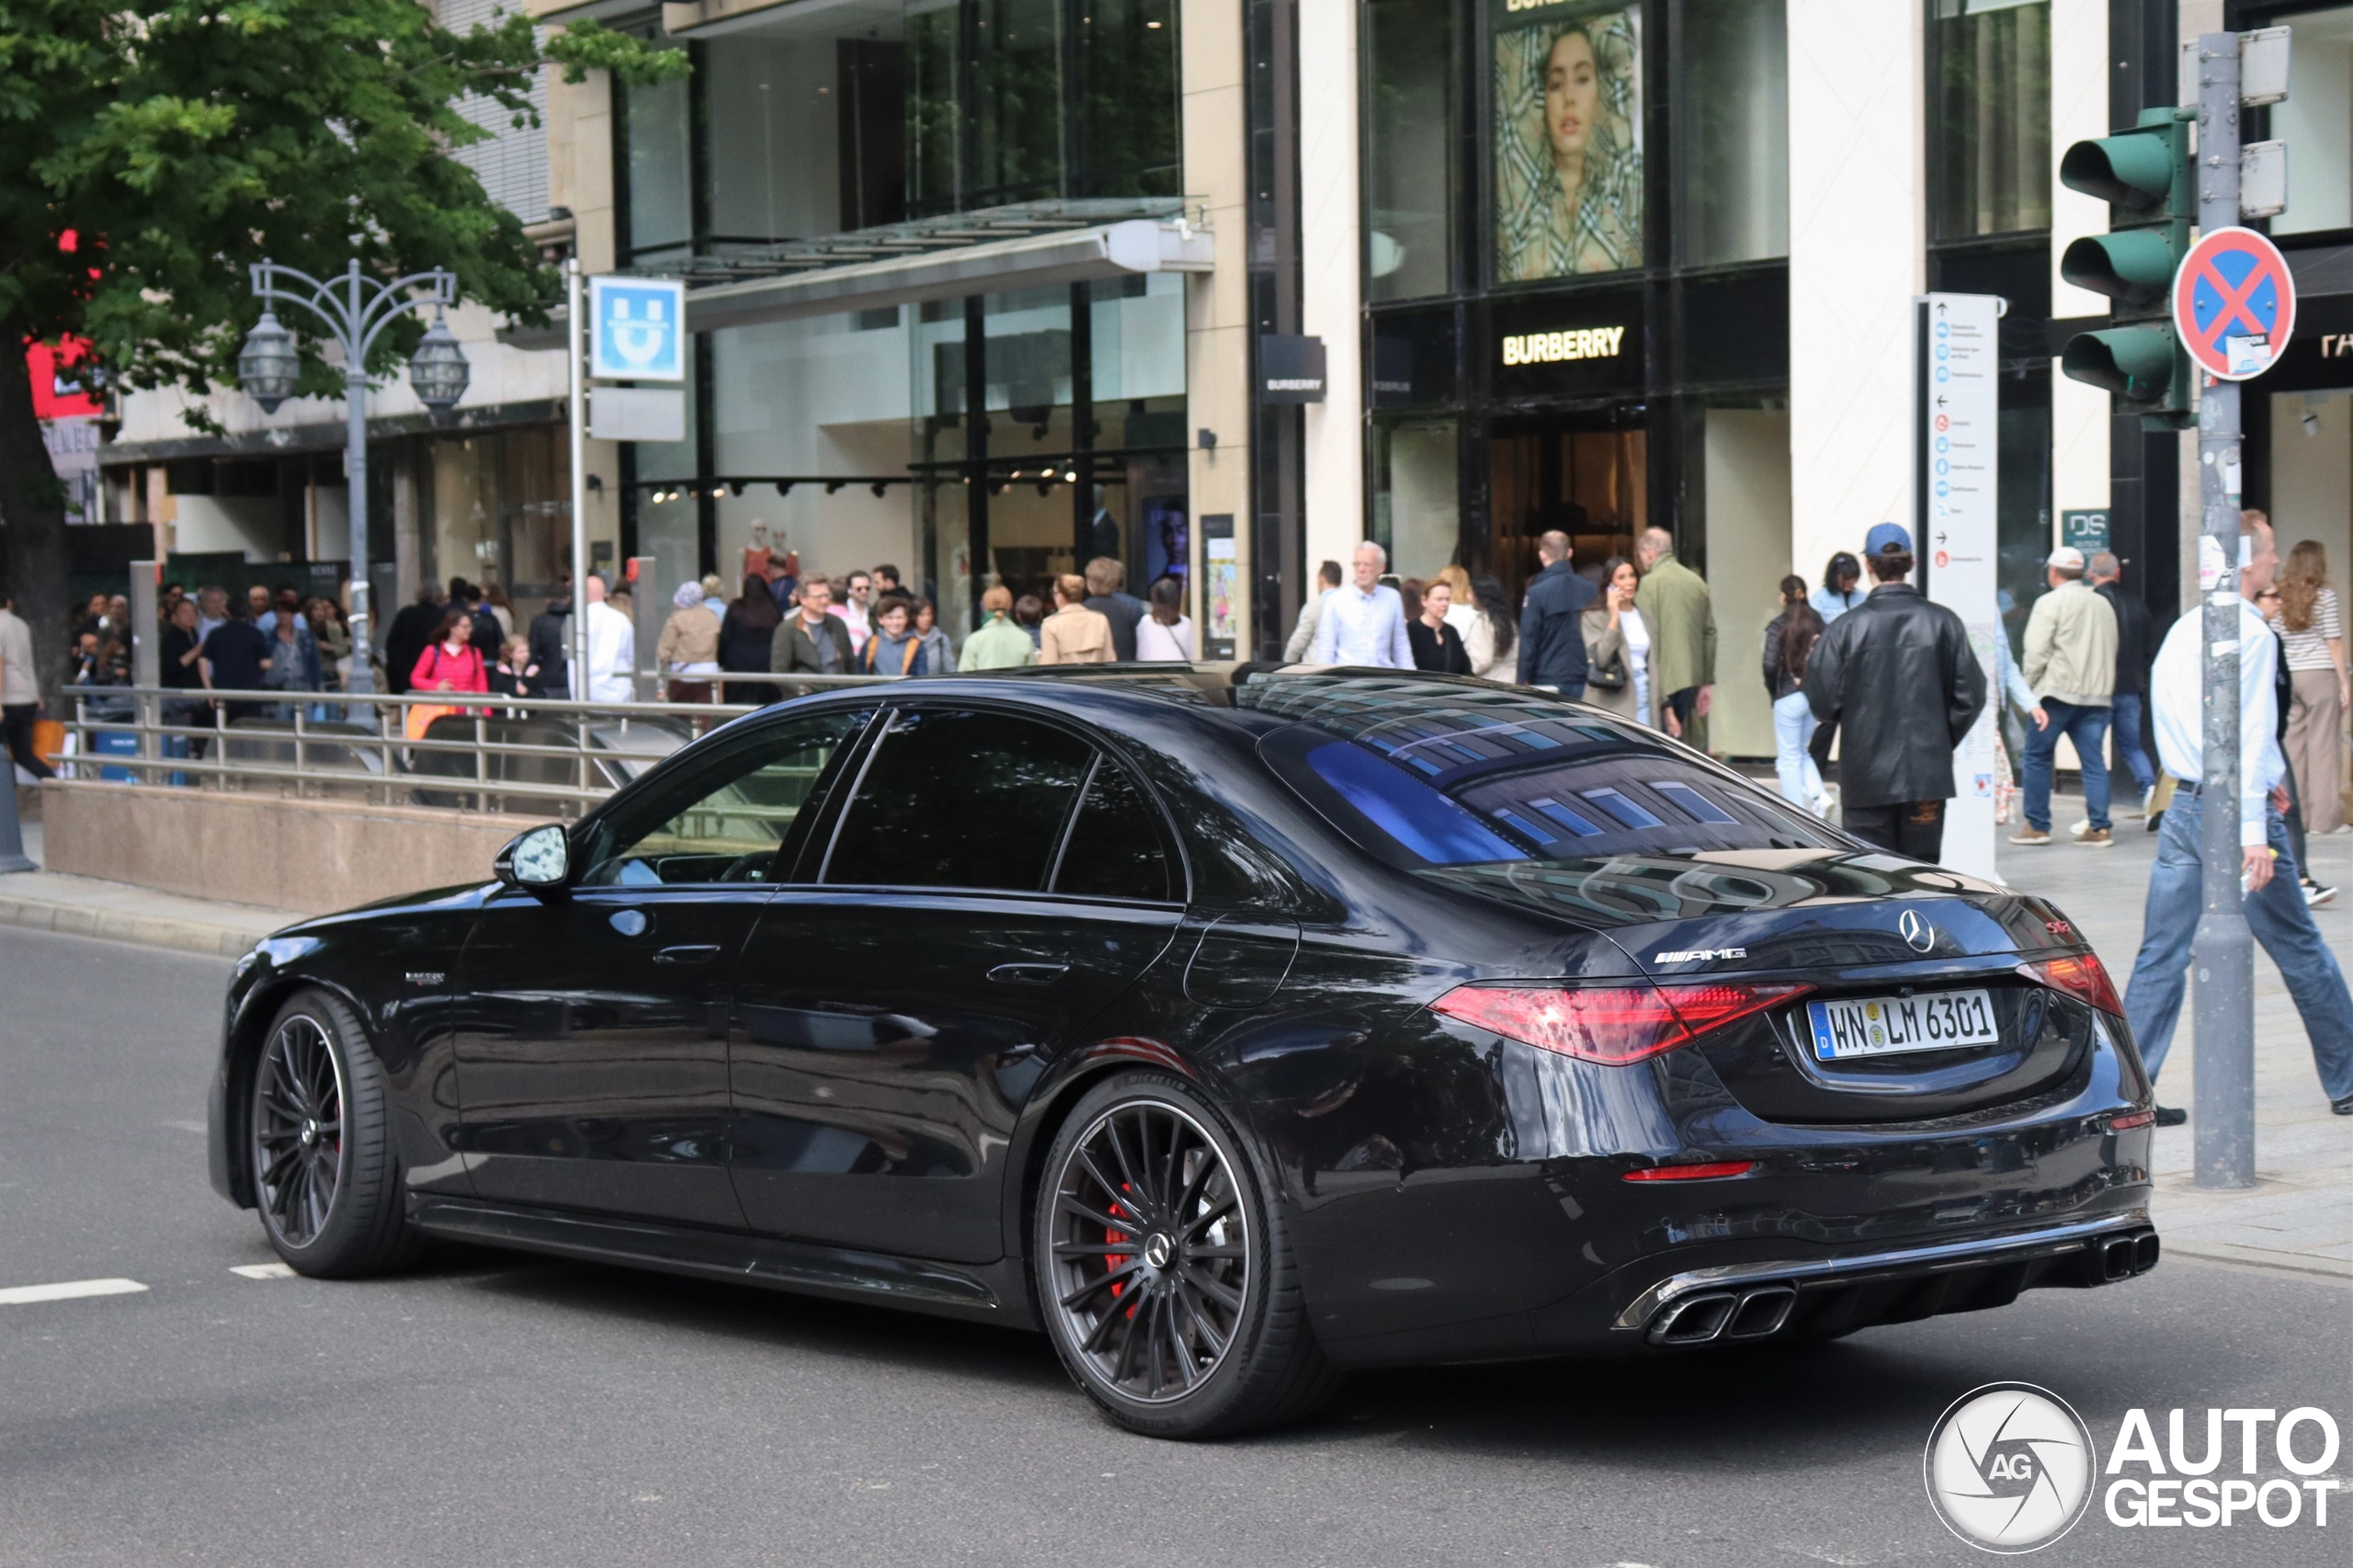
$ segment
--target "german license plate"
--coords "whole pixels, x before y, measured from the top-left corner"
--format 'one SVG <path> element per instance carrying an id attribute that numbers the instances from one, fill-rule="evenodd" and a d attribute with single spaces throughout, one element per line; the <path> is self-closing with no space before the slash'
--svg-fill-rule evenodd
<path id="1" fill-rule="evenodd" d="M 1980 988 L 1912 995 L 1849 998 L 1813 1002 L 1807 1005 L 1816 1058 L 1824 1062 L 1904 1052 L 1965 1048 L 1997 1042 L 1998 1036 L 1987 992 Z"/>

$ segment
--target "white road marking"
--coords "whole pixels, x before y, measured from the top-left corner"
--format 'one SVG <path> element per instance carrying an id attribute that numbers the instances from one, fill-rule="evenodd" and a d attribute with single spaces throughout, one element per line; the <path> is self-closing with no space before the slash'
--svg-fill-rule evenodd
<path id="1" fill-rule="evenodd" d="M 256 1280 L 263 1280 L 295 1278 L 295 1271 L 282 1261 L 232 1267 L 229 1271 L 242 1278 Z"/>
<path id="2" fill-rule="evenodd" d="M 121 1277 L 0 1289 L 0 1305 L 28 1304 L 89 1297 L 146 1292 L 150 1288 L 140 1282 Z"/>

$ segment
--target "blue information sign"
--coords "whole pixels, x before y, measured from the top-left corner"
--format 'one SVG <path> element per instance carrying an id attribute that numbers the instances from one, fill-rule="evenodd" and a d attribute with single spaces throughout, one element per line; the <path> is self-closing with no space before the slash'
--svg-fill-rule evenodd
<path id="1" fill-rule="evenodd" d="M 597 379 L 680 382 L 685 377 L 683 347 L 684 283 L 678 280 L 599 275 L 590 279 L 591 347 L 589 375 Z"/>

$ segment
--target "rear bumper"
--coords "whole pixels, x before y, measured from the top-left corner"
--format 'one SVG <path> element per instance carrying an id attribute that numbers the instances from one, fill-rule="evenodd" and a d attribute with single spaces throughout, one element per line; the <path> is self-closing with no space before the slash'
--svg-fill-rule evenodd
<path id="1" fill-rule="evenodd" d="M 1636 1292 L 1612 1318 L 1611 1331 L 1658 1346 L 1699 1345 L 1723 1339 L 1757 1339 L 1793 1330 L 1830 1335 L 1859 1327 L 2004 1305 L 2025 1290 L 2051 1286 L 2094 1287 L 2138 1276 L 2155 1267 L 2161 1245 L 2143 1209 L 2088 1221 L 1995 1236 L 1827 1258 L 1753 1262 L 1682 1270 L 1657 1279 Z"/>

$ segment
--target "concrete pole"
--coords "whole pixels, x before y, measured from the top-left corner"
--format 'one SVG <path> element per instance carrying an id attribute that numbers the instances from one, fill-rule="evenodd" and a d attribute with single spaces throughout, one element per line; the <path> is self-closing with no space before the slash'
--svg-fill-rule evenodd
<path id="1" fill-rule="evenodd" d="M 658 561 L 651 556 L 631 557 L 625 568 L 634 607 L 633 699 L 642 702 L 660 701 L 663 687 L 657 654 L 660 632 L 667 614 L 660 607 L 665 601 L 658 578 Z"/>
<path id="2" fill-rule="evenodd" d="M 347 356 L 347 467 L 350 591 L 349 625 L 352 641 L 352 665 L 347 690 L 363 695 L 373 692 L 371 655 L 371 600 L 368 551 L 368 502 L 365 347 L 358 330 L 362 318 L 362 277 L 356 257 L 348 268 L 348 333 L 344 345 Z"/>
<path id="3" fill-rule="evenodd" d="M 161 562 L 153 560 L 131 561 L 129 569 L 128 597 L 132 628 L 133 677 L 135 685 L 151 687 L 160 685 L 160 628 L 157 619 L 158 592 Z"/>
<path id="4" fill-rule="evenodd" d="M 130 562 L 128 600 L 131 623 L 134 686 L 151 689 L 160 685 L 160 627 L 157 615 L 161 562 L 155 559 Z M 159 699 L 149 696 L 134 699 L 142 720 L 139 737 L 140 756 L 153 761 L 158 750 L 154 722 L 159 715 Z M 153 776 L 143 772 L 138 777 L 141 783 L 153 783 Z"/>
<path id="5" fill-rule="evenodd" d="M 2241 786 L 2240 551 L 2241 389 L 2238 383 L 2207 378 L 2200 399 L 2199 437 L 2203 562 L 2221 568 L 2203 596 L 2202 918 L 2193 945 L 2195 1066 L 2193 1118 L 2195 1183 L 2203 1188 L 2245 1188 L 2255 1186 L 2253 942 L 2243 907 L 2239 798 Z M 2239 223 L 2240 41 L 2234 33 L 2206 33 L 2199 37 L 2198 222 L 2204 234 Z"/>

